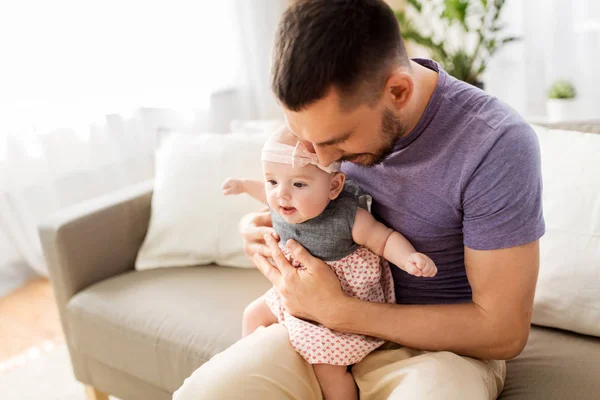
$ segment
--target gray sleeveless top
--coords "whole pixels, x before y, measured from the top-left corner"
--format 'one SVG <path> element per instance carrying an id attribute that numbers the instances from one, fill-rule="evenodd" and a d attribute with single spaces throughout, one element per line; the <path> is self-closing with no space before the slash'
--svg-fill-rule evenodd
<path id="1" fill-rule="evenodd" d="M 279 215 L 271 210 L 273 227 L 282 239 L 280 243 L 285 244 L 290 238 L 303 245 L 313 256 L 325 261 L 333 261 L 338 260 L 354 252 L 360 246 L 353 241 L 352 233 L 357 207 L 370 208 L 370 196 L 366 195 L 353 181 L 346 181 L 344 188 L 338 197 L 330 202 L 323 212 L 318 216 L 310 220 L 297 224 L 288 223 Z M 365 200 L 369 206 L 364 206 Z"/>

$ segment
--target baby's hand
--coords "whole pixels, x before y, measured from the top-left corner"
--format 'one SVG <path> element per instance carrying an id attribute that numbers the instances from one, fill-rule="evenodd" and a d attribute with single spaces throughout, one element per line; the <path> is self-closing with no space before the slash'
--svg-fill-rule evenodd
<path id="1" fill-rule="evenodd" d="M 432 260 L 427 256 L 421 253 L 412 253 L 408 258 L 406 264 L 406 272 L 412 275 L 422 277 L 434 277 L 437 273 L 437 268 Z"/>
<path id="2" fill-rule="evenodd" d="M 222 189 L 223 191 L 223 195 L 227 196 L 228 195 L 236 195 L 244 192 L 244 188 L 243 181 L 240 179 L 232 178 L 228 178 L 223 184 Z"/>

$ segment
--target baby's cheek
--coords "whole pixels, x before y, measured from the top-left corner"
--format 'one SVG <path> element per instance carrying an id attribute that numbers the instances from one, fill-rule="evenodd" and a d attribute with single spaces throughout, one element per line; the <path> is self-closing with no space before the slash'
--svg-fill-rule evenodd
<path id="1" fill-rule="evenodd" d="M 308 196 L 303 198 L 304 210 L 303 214 L 308 217 L 312 218 L 316 217 L 322 213 L 327 204 L 326 200 L 321 199 L 320 197 L 316 195 Z"/>
<path id="2" fill-rule="evenodd" d="M 299 193 L 295 196 L 294 201 L 295 206 L 302 214 L 306 215 L 310 213 L 311 206 L 310 203 L 310 198 L 303 193 Z"/>
<path id="3" fill-rule="evenodd" d="M 267 201 L 270 207 L 272 208 L 276 208 L 277 206 L 277 201 L 276 197 L 273 192 L 267 192 Z"/>

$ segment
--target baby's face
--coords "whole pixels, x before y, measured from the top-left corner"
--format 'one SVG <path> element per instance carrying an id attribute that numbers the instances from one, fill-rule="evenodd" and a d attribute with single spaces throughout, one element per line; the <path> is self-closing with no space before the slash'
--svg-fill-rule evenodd
<path id="1" fill-rule="evenodd" d="M 282 217 L 286 222 L 295 224 L 304 222 L 320 215 L 326 207 L 331 199 L 331 191 L 333 175 L 323 171 L 313 164 L 298 168 L 294 168 L 288 164 L 269 162 L 263 162 L 263 168 L 267 201 L 272 210 Z"/>

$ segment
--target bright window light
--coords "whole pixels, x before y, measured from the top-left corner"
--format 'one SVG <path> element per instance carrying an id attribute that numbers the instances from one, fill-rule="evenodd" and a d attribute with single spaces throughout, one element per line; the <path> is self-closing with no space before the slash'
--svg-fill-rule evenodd
<path id="1" fill-rule="evenodd" d="M 205 107 L 209 94 L 220 88 L 229 87 L 235 82 L 237 58 L 233 0 L 206 1 L 171 1 L 107 0 L 101 1 L 75 0 L 21 0 L 1 3 L 0 11 L 0 105 L 4 119 L 9 109 L 24 109 L 34 113 L 42 113 L 59 118 L 63 111 L 73 116 L 74 109 L 81 113 L 90 110 L 105 112 L 117 112 L 142 106 L 153 107 Z"/>

